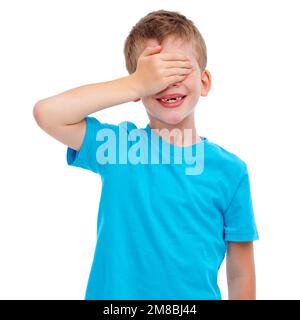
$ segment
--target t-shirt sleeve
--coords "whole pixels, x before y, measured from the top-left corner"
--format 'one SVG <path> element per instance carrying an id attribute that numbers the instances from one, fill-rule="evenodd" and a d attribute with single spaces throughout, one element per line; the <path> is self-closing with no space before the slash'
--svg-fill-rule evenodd
<path id="1" fill-rule="evenodd" d="M 235 191 L 228 207 L 224 214 L 224 237 L 225 241 L 234 241 L 238 242 L 258 240 L 259 238 L 253 209 L 251 193 L 249 176 L 246 164 L 245 167 L 244 172 Z"/>
<path id="2" fill-rule="evenodd" d="M 106 171 L 107 163 L 97 160 L 97 153 L 98 149 L 102 144 L 107 143 L 107 138 L 109 138 L 108 132 L 115 136 L 115 139 L 118 132 L 118 127 L 117 125 L 105 123 L 100 121 L 94 117 L 90 116 L 85 118 L 86 122 L 86 129 L 84 138 L 81 147 L 79 151 L 73 149 L 67 146 L 67 152 L 66 156 L 68 165 L 82 168 L 88 170 L 101 175 Z M 100 137 L 100 131 L 104 133 Z M 102 129 L 110 129 L 108 130 L 101 130 Z M 103 137 L 106 136 L 106 139 Z"/>

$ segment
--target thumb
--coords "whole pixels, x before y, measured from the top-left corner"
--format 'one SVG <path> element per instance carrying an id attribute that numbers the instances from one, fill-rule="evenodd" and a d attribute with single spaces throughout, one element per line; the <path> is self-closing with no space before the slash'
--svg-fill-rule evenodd
<path id="1" fill-rule="evenodd" d="M 151 46 L 151 47 L 149 46 L 145 48 L 141 55 L 144 56 L 146 56 L 154 54 L 158 52 L 160 52 L 161 48 L 161 46 L 159 45 L 155 46 Z"/>

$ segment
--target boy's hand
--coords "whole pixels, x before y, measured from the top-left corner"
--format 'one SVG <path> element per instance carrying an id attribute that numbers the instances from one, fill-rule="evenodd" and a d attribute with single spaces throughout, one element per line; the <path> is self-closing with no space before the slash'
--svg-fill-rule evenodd
<path id="1" fill-rule="evenodd" d="M 139 96 L 141 97 L 153 95 L 163 90 L 173 83 L 181 82 L 189 75 L 193 68 L 189 58 L 186 55 L 173 53 L 159 53 L 161 50 L 161 46 L 156 46 L 154 47 L 146 47 L 138 59 L 136 71 L 132 75 L 133 80 L 138 91 Z"/>

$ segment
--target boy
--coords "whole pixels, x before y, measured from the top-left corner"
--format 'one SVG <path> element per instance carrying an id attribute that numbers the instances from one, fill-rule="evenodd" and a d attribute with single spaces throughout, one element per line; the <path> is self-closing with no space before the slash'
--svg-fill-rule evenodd
<path id="1" fill-rule="evenodd" d="M 178 12 L 159 10 L 144 16 L 132 29 L 125 42 L 124 51 L 129 76 L 107 82 L 85 85 L 39 101 L 34 108 L 34 117 L 41 128 L 56 139 L 67 145 L 67 163 L 99 174 L 102 180 L 102 190 L 98 215 L 96 248 L 86 291 L 85 299 L 222 299 L 217 282 L 218 270 L 226 254 L 228 287 L 228 299 L 255 299 L 255 275 L 253 243 L 258 237 L 252 206 L 249 178 L 246 165 L 240 158 L 197 134 L 194 119 L 194 110 L 200 96 L 207 96 L 211 85 L 211 75 L 206 69 L 206 48 L 203 38 L 192 22 Z M 105 123 L 89 115 L 105 108 L 141 99 L 150 121 L 145 128 L 138 128 L 133 122 L 125 121 L 117 125 Z M 193 168 L 189 165 L 193 159 L 198 164 Z"/>

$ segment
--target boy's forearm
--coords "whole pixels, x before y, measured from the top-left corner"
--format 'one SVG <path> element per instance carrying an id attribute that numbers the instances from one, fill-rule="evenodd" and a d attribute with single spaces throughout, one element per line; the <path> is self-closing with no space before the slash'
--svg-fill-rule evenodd
<path id="1" fill-rule="evenodd" d="M 140 98 L 134 77 L 130 75 L 124 77 L 109 81 L 84 85 L 68 90 L 56 95 L 39 101 L 36 105 L 40 105 L 40 113 L 44 113 L 46 121 L 57 124 L 64 125 L 77 123 L 79 122 L 88 115 L 103 109 L 131 101 Z"/>
<path id="2" fill-rule="evenodd" d="M 255 276 L 249 276 L 238 276 L 228 281 L 228 299 L 231 300 L 255 300 L 256 298 L 256 293 Z"/>

